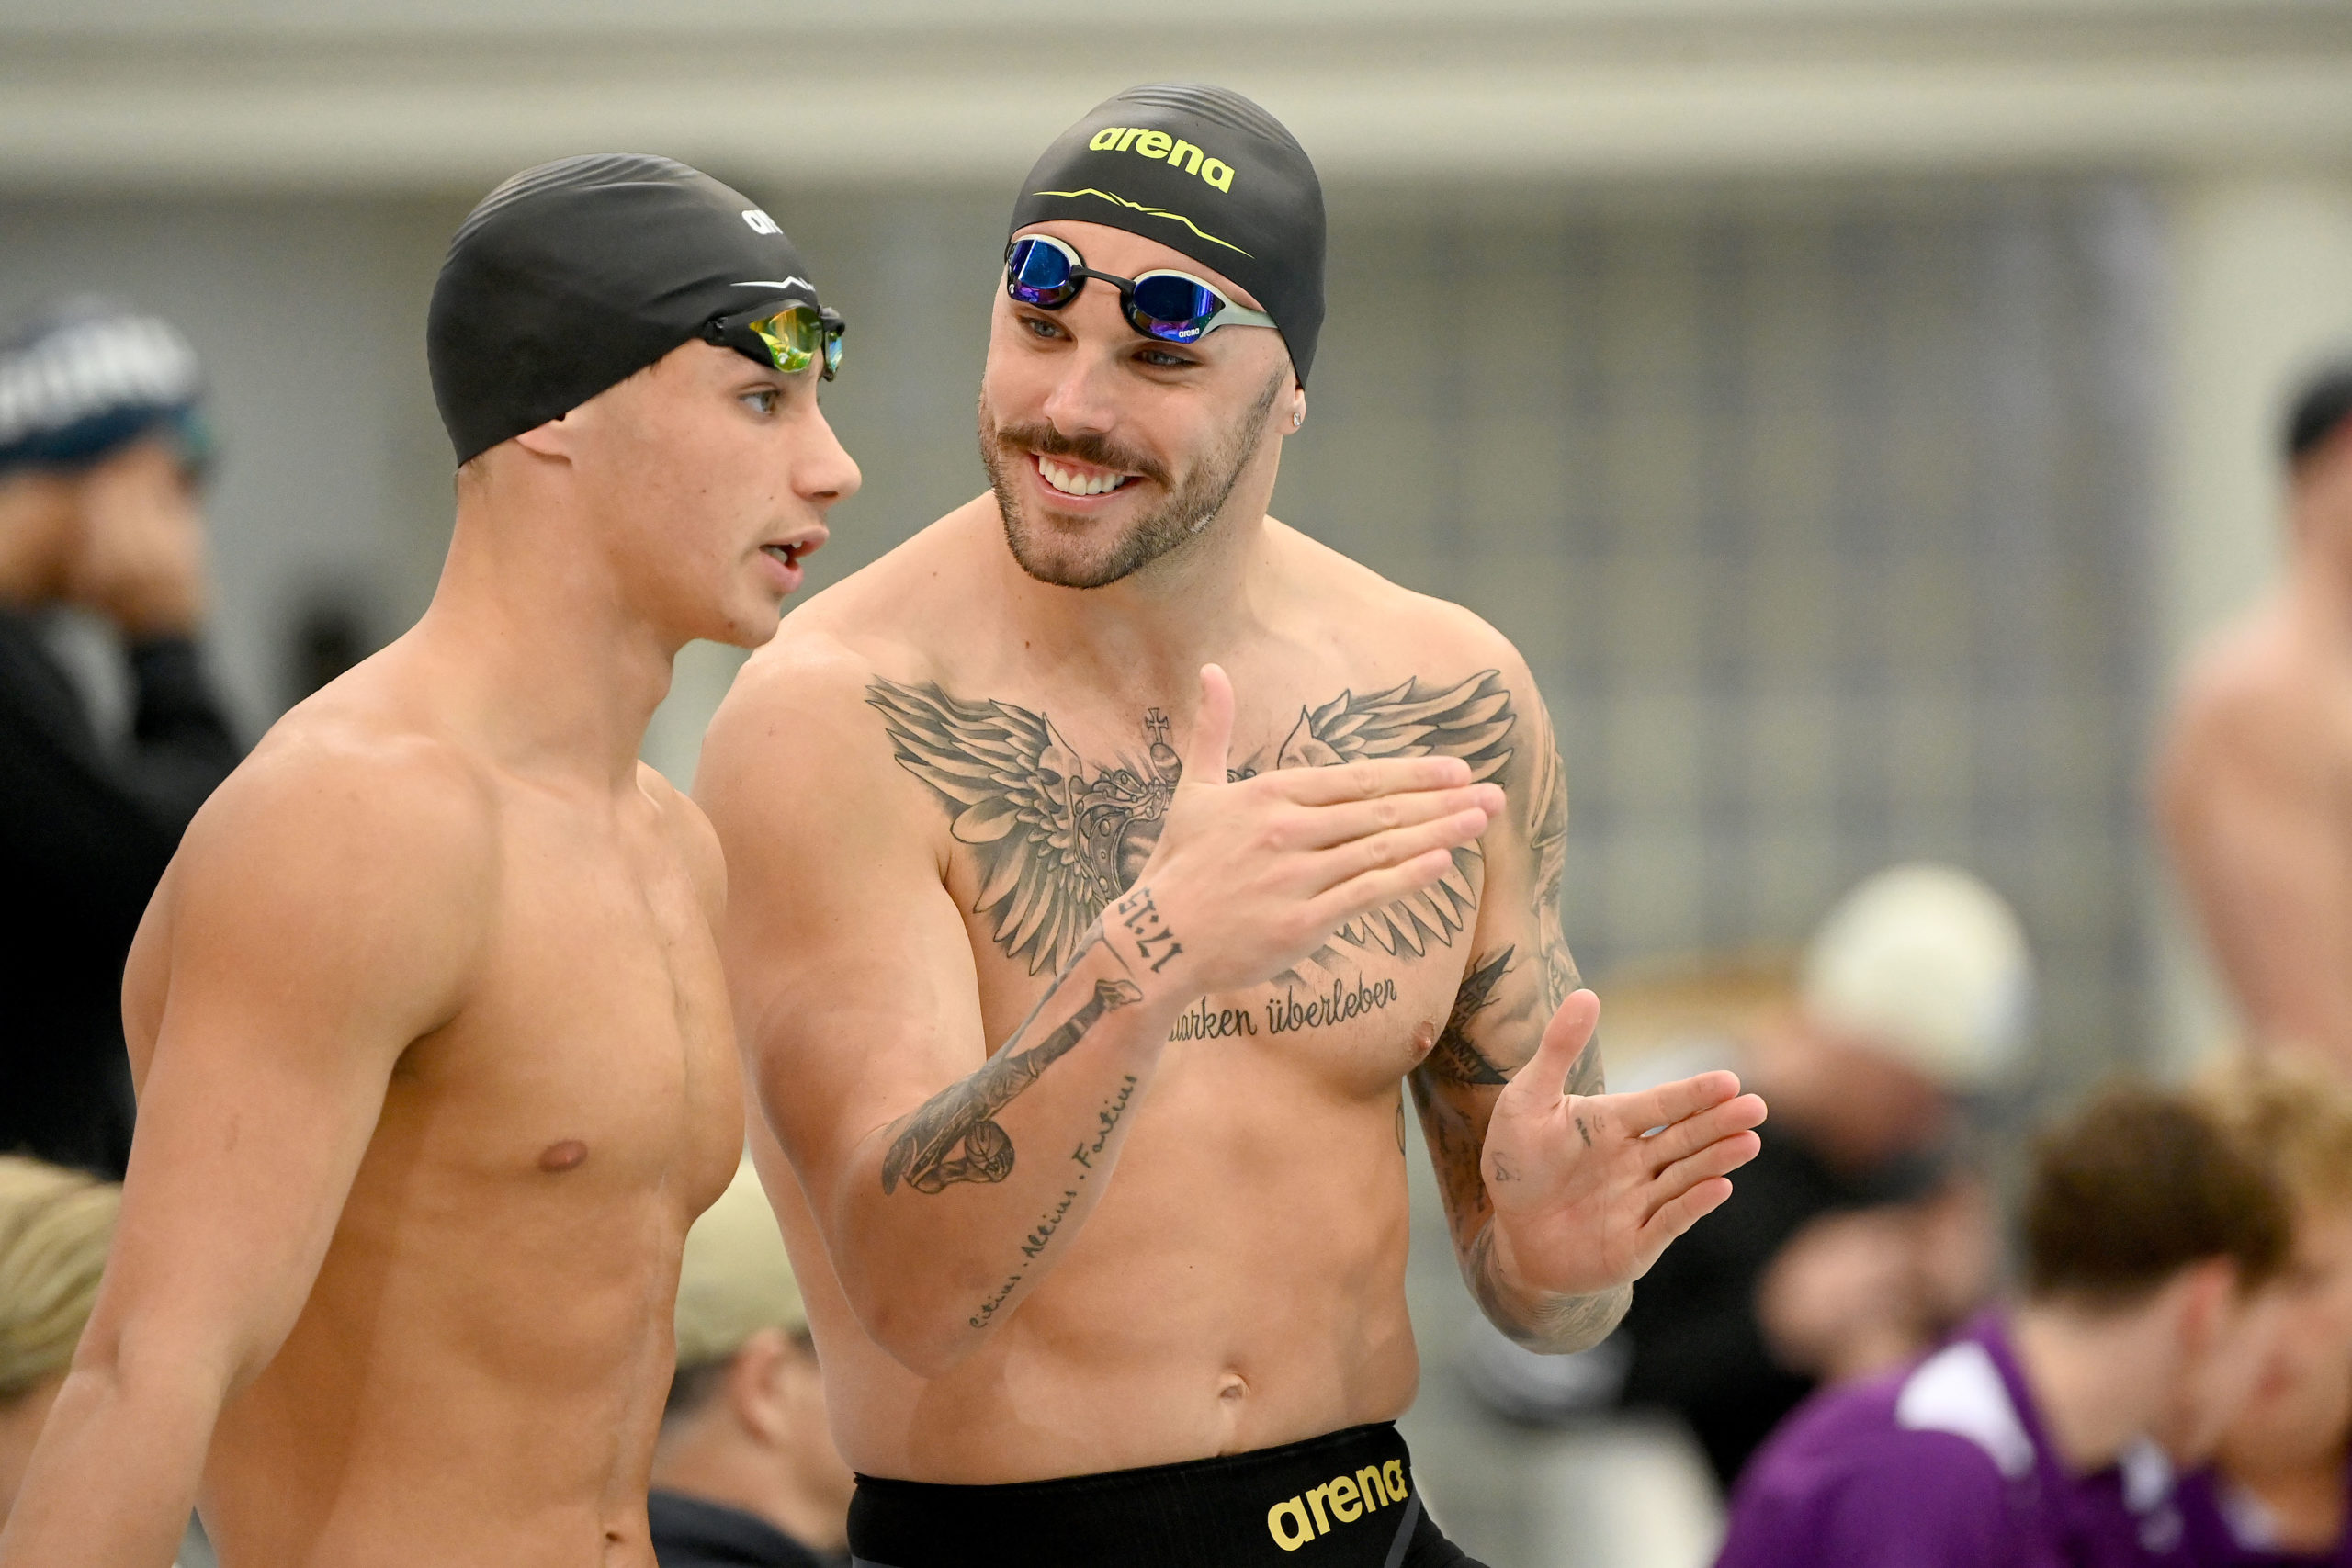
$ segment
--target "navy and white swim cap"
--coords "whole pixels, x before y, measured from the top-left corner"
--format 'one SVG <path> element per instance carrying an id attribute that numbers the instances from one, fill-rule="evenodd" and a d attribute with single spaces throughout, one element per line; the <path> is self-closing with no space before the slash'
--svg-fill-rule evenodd
<path id="1" fill-rule="evenodd" d="M 201 468 L 210 451 L 200 416 L 202 384 L 197 355 L 185 338 L 168 323 L 115 301 L 93 297 L 77 299 L 51 308 L 0 342 L 0 471 L 27 467 L 74 468 L 90 466 L 139 438 L 160 433 L 175 441 L 191 468 Z"/>

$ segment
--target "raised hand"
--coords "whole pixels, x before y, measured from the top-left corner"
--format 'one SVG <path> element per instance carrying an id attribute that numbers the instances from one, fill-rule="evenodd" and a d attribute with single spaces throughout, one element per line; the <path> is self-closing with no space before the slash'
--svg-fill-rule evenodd
<path id="1" fill-rule="evenodd" d="M 1645 1273 L 1668 1245 L 1731 1196 L 1728 1173 L 1756 1156 L 1766 1106 L 1729 1072 L 1713 1072 L 1640 1092 L 1580 1096 L 1561 1092 L 1571 1068 L 1589 1040 L 1599 1017 L 1599 998 L 1581 989 L 1566 999 L 1548 1025 L 1537 1053 L 1499 1093 L 1484 1144 L 1480 1167 L 1493 1212 L 1490 1255 L 1502 1284 L 1533 1294 L 1581 1296 L 1630 1283 Z"/>
<path id="2" fill-rule="evenodd" d="M 1208 664 L 1202 671 L 1202 701 L 1177 789 L 1154 852 L 1130 890 L 1103 912 L 1103 931 L 1145 983 L 1171 985 L 1190 996 L 1257 985 L 1302 960 L 1341 924 L 1435 882 L 1450 869 L 1453 849 L 1475 841 L 1504 806 L 1503 791 L 1490 784 L 1472 784 L 1468 764 L 1452 756 L 1392 759 L 1272 772 L 1226 783 L 1235 698 L 1222 669 Z"/>

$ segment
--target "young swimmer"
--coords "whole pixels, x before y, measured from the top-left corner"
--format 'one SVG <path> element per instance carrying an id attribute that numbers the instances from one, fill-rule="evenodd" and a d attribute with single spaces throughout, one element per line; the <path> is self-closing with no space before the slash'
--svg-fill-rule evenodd
<path id="1" fill-rule="evenodd" d="M 0 1543 L 6 1568 L 164 1568 L 195 1498 L 226 1564 L 648 1567 L 646 1483 L 672 1360 L 672 1301 L 687 1226 L 736 1170 L 744 1112 L 713 927 L 724 887 L 717 847 L 698 812 L 636 757 L 685 640 L 765 641 L 832 504 L 859 482 L 816 402 L 835 338 L 796 250 L 752 200 L 668 159 L 607 154 L 539 166 L 494 191 L 460 227 L 434 292 L 427 345 L 436 395 L 458 462 L 456 527 L 438 593 L 414 629 L 286 716 L 197 818 L 145 918 L 129 964 L 124 1007 L 141 1102 L 117 1240 L 96 1307 Z"/>
<path id="2" fill-rule="evenodd" d="M 809 604 L 741 676 L 706 742 L 700 785 L 730 863 L 726 960 L 769 1139 L 754 1145 L 806 1291 L 837 1437 L 861 1478 L 850 1521 L 853 1558 L 889 1568 L 1453 1563 L 1465 1561 L 1430 1521 L 1396 1427 L 1419 1375 L 1406 1299 L 1408 1081 L 1443 1187 L 1466 1280 L 1487 1314 L 1530 1346 L 1575 1350 L 1609 1332 L 1636 1276 L 1730 1189 L 1724 1176 L 1755 1154 L 1762 1106 L 1723 1073 L 1638 1095 L 1608 1096 L 1557 911 L 1567 803 L 1553 733 L 1523 660 L 1475 615 L 1401 589 L 1265 515 L 1283 440 L 1301 425 L 1322 308 L 1322 200 L 1306 154 L 1258 105 L 1216 87 L 1148 85 L 1110 98 L 1058 140 L 1022 187 L 997 291 L 978 421 L 991 490 Z M 1401 318 L 1383 324 L 1403 375 L 1441 349 Z"/>
<path id="3" fill-rule="evenodd" d="M 2352 1088 L 2330 1066 L 2275 1055 L 2233 1066 L 2208 1084 L 2214 1101 L 2241 1132 L 2274 1152 L 2294 1202 L 2296 1238 L 2278 1338 L 2247 1404 L 2222 1434 L 2211 1470 L 2188 1477 L 2179 1494 L 2188 1554 L 2198 1568 L 2345 1568 L 2352 1563 Z"/>
<path id="4" fill-rule="evenodd" d="M 2024 1298 L 1900 1373 L 1828 1392 L 1800 1409 L 1757 1454 L 1736 1490 L 1720 1568 L 2189 1568 L 2172 1472 L 2205 1460 L 2254 1384 L 2283 1313 L 2292 1216 L 2275 1166 L 2191 1094 L 2120 1086 L 2101 1095 L 2040 1142 L 2024 1203 Z"/>

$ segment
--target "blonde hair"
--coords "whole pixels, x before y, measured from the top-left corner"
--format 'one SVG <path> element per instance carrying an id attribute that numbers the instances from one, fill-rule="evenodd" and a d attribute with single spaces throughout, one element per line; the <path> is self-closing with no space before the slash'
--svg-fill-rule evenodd
<path id="1" fill-rule="evenodd" d="M 93 1307 L 119 1208 L 119 1186 L 22 1156 L 0 1156 L 0 1403 L 13 1401 L 68 1366 Z"/>
<path id="2" fill-rule="evenodd" d="M 2272 1161 L 2287 1189 L 2299 1205 L 2329 1208 L 2352 1206 L 2352 1089 L 2341 1070 L 2310 1056 L 2286 1050 L 2268 1050 L 2258 1055 L 2236 1055 L 2202 1074 L 2202 1084 L 2217 1111 L 2246 1142 Z"/>

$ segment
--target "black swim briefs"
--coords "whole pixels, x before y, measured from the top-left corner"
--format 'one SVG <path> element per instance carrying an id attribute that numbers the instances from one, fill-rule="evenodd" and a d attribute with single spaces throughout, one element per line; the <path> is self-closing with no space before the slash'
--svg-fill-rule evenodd
<path id="1" fill-rule="evenodd" d="M 1406 1445 L 1392 1423 L 1360 1427 L 1283 1447 L 1181 1463 L 1039 1482 L 989 1485 L 950 1485 L 859 1476 L 848 1520 L 853 1568 L 1480 1568 L 1443 1536 L 1421 1506 Z"/>

